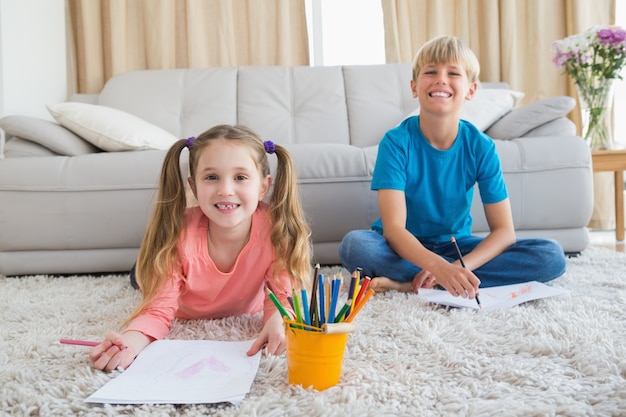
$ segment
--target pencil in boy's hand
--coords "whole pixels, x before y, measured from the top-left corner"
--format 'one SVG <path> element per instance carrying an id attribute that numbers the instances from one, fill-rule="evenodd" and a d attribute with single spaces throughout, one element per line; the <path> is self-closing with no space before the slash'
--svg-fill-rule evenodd
<path id="1" fill-rule="evenodd" d="M 459 258 L 459 260 L 463 268 L 466 268 L 460 249 L 453 235 L 451 239 L 456 251 Z M 475 297 L 477 303 L 479 307 L 479 309 L 482 309 L 482 305 L 477 294 Z"/>

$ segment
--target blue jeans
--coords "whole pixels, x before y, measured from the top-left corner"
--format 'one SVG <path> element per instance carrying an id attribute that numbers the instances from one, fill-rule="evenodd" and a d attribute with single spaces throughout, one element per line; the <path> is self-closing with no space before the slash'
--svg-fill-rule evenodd
<path id="1" fill-rule="evenodd" d="M 519 239 L 502 253 L 472 272 L 481 280 L 481 287 L 499 286 L 531 281 L 545 282 L 561 276 L 565 271 L 566 264 L 564 251 L 557 241 L 549 239 L 532 238 L 534 239 Z M 339 253 L 342 264 L 348 271 L 352 271 L 358 267 L 362 268 L 364 274 L 371 277 L 384 276 L 397 281 L 411 282 L 421 268 L 405 260 L 395 253 L 381 234 L 372 230 L 354 230 L 345 235 L 340 245 Z M 423 246 L 451 262 L 455 261 L 458 257 L 452 242 L 438 242 L 420 241 Z M 483 238 L 478 236 L 471 236 L 455 239 L 463 255 L 472 251 Z"/>

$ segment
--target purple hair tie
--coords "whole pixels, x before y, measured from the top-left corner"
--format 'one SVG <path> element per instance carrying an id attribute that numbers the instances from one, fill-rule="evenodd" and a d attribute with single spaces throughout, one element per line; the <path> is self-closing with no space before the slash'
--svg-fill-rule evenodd
<path id="1" fill-rule="evenodd" d="M 191 136 L 186 139 L 186 146 L 189 150 L 190 149 L 192 144 L 195 140 L 196 138 L 195 136 Z"/>
<path id="2" fill-rule="evenodd" d="M 269 141 L 264 141 L 263 144 L 266 152 L 270 154 L 273 154 L 275 151 L 275 144 L 271 141 L 267 140 Z"/>

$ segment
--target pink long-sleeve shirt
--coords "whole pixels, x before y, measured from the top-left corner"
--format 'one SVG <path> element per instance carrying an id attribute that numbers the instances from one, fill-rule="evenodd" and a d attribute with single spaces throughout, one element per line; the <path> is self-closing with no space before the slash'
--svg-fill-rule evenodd
<path id="1" fill-rule="evenodd" d="M 260 205 L 253 215 L 249 240 L 238 256 L 231 271 L 223 272 L 217 269 L 210 256 L 208 249 L 208 219 L 197 206 L 186 210 L 186 232 L 178 243 L 179 262 L 176 270 L 163 289 L 143 313 L 132 321 L 126 330 L 135 330 L 155 339 L 162 339 L 168 334 L 173 319 L 212 319 L 245 314 L 253 314 L 263 310 L 265 322 L 276 311 L 276 307 L 265 294 L 264 287 L 267 282 L 283 305 L 288 305 L 286 298 L 292 291 L 291 282 L 286 271 L 280 271 L 276 280 L 273 275 L 275 252 L 270 240 L 271 226 L 265 205 Z"/>

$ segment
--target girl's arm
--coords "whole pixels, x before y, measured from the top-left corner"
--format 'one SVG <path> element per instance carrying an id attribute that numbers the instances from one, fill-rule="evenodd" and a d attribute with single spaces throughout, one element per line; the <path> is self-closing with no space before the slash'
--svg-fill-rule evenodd
<path id="1" fill-rule="evenodd" d="M 154 340 L 161 339 L 167 335 L 178 306 L 178 300 L 181 289 L 180 278 L 176 277 L 167 282 L 148 306 L 144 312 L 137 315 L 129 322 L 122 334 L 109 332 L 101 344 L 90 349 L 89 356 L 95 368 L 110 371 L 118 367 L 127 368 L 141 351 Z"/>
<path id="2" fill-rule="evenodd" d="M 463 257 L 466 267 L 471 270 L 476 269 L 494 258 L 515 242 L 516 238 L 512 216 L 512 212 L 509 199 L 508 198 L 497 203 L 483 205 L 485 214 L 490 230 L 490 232 L 481 243 L 476 246 L 473 251 Z"/>
<path id="3" fill-rule="evenodd" d="M 253 355 L 265 346 L 267 353 L 274 354 L 281 354 L 285 349 L 285 332 L 283 322 L 283 318 L 267 294 L 264 298 L 263 319 L 263 328 L 248 352 L 248 355 Z M 272 262 L 267 269 L 265 277 L 266 284 L 276 297 L 285 310 L 292 314 L 293 312 L 287 300 L 287 295 L 292 293 L 292 288 L 291 277 L 285 268 L 278 273 L 277 281 L 273 276 L 274 265 Z"/>

